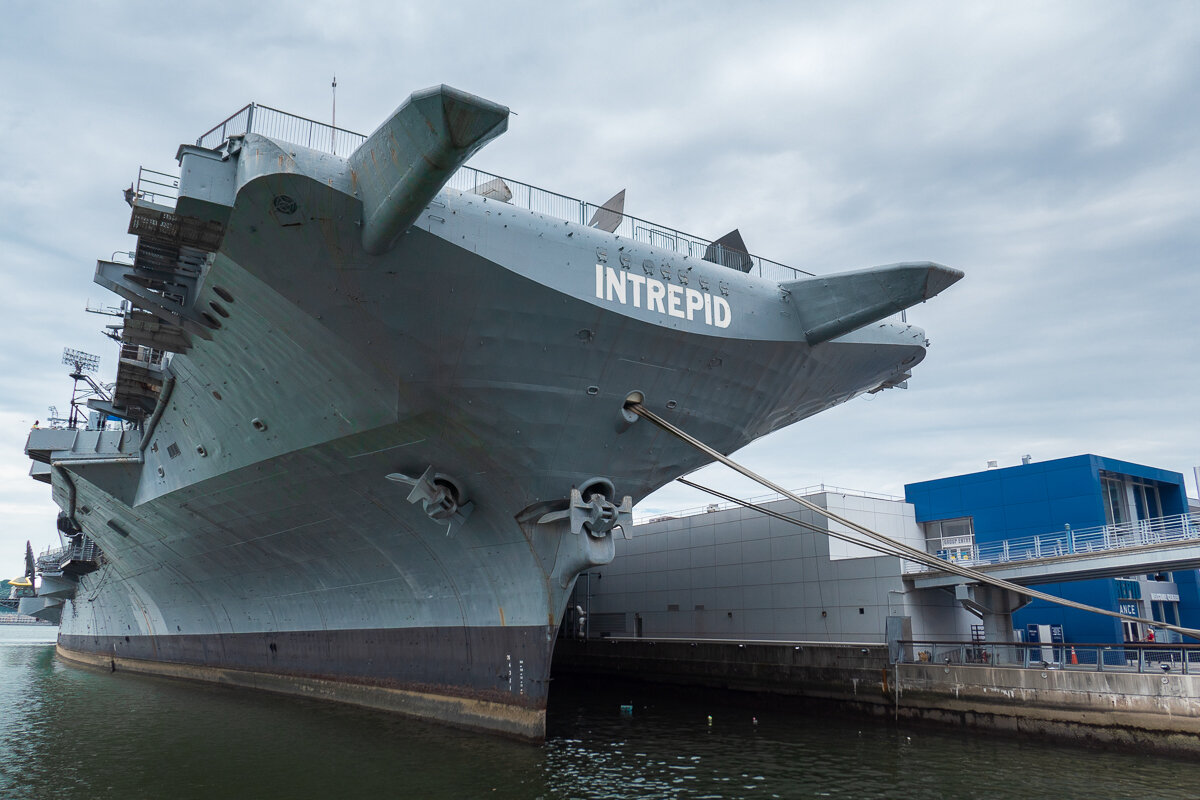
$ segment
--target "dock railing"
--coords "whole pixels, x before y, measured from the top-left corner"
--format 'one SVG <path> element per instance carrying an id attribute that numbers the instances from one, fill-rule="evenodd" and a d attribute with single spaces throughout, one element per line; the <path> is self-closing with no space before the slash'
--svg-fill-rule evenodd
<path id="1" fill-rule="evenodd" d="M 924 663 L 947 666 L 986 666 L 1083 671 L 1200 674 L 1200 644 L 1110 643 L 1045 643 L 1033 642 L 999 643 L 951 641 L 901 640 L 901 663 Z"/>
<path id="2" fill-rule="evenodd" d="M 1076 529 L 1067 526 L 1061 531 L 976 544 L 964 550 L 964 557 L 953 557 L 943 552 L 934 553 L 940 558 L 965 566 L 981 566 L 1149 546 L 1200 539 L 1200 514 L 1180 514 L 1119 524 Z M 936 567 L 906 561 L 905 573 L 935 571 Z"/>

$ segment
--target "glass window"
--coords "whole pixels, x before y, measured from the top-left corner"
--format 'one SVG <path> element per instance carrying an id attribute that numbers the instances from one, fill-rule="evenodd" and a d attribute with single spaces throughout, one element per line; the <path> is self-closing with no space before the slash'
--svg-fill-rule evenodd
<path id="1" fill-rule="evenodd" d="M 973 520 L 969 517 L 928 522 L 924 524 L 927 546 L 927 551 L 945 559 L 956 560 L 971 558 L 971 553 L 974 543 Z"/>
<path id="2" fill-rule="evenodd" d="M 1120 525 L 1132 521 L 1154 519 L 1162 516 L 1162 503 L 1157 483 L 1109 473 L 1101 475 L 1106 517 L 1108 525 Z"/>
<path id="3" fill-rule="evenodd" d="M 1120 479 L 1112 477 L 1102 477 L 1102 486 L 1105 502 L 1106 521 L 1110 525 L 1119 525 L 1125 523 L 1129 519 L 1126 496 L 1123 483 Z"/>
<path id="4" fill-rule="evenodd" d="M 1162 516 L 1162 509 L 1158 486 L 1154 484 L 1134 481 L 1133 485 L 1138 511 L 1139 519 L 1154 519 Z"/>

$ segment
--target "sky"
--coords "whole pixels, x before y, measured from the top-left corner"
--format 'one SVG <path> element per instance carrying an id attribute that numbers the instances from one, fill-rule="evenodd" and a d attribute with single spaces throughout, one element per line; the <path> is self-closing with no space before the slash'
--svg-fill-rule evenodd
<path id="1" fill-rule="evenodd" d="M 626 188 L 626 211 L 636 216 L 713 239 L 737 226 L 752 253 L 819 274 L 905 261 L 931 260 L 964 270 L 965 279 L 907 315 L 933 343 L 908 386 L 857 399 L 752 443 L 736 457 L 786 487 L 826 485 L 902 496 L 905 483 L 1017 463 L 1093 453 L 1182 472 L 1194 497 L 1193 469 L 1200 461 L 1200 371 L 1196 368 L 1200 295 L 1200 3 L 938 2 L 876 3 L 475 2 L 38 3 L 0 2 L 0 326 L 0 571 L 19 572 L 26 539 L 38 550 L 57 542 L 48 486 L 31 480 L 23 448 L 30 425 L 69 404 L 71 383 L 60 361 L 64 346 L 101 355 L 100 379 L 112 381 L 117 346 L 99 333 L 111 320 L 85 311 L 117 300 L 91 282 L 96 260 L 134 247 L 122 194 L 142 166 L 171 172 L 176 150 L 251 100 L 323 121 L 332 115 L 331 78 L 336 73 L 338 126 L 369 133 L 414 91 L 442 82 L 507 105 L 515 112 L 507 132 L 474 157 L 472 166 L 597 203 Z M 673 483 L 641 502 L 641 515 L 704 505 L 708 497 Z M 764 492 L 716 465 L 692 478 L 744 497 Z"/>

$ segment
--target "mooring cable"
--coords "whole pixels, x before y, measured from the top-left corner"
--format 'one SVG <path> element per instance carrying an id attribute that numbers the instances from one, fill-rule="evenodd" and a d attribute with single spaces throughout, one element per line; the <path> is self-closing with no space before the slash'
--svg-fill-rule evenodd
<path id="1" fill-rule="evenodd" d="M 1055 604 L 1173 631 L 1200 640 L 1200 630 L 1175 625 L 1083 604 L 994 577 L 953 562 L 945 561 L 904 543 L 878 533 L 802 498 L 736 462 L 655 414 L 639 402 L 630 402 L 624 407 L 728 467 L 819 515 L 838 523 L 878 543 L 884 547 L 874 547 L 858 540 L 854 542 L 891 555 L 896 555 L 938 570 L 969 578 L 973 581 L 994 586 Z M 705 488 L 692 484 L 697 488 L 718 496 L 724 496 Z M 781 515 L 786 521 L 808 527 L 791 518 Z M 733 501 L 758 510 L 756 506 L 733 499 Z M 834 536 L 834 532 L 817 529 L 822 533 Z"/>

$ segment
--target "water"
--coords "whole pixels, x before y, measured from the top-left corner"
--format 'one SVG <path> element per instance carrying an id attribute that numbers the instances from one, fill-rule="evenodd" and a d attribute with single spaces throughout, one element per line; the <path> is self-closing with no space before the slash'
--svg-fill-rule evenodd
<path id="1" fill-rule="evenodd" d="M 1200 798 L 1200 767 L 1190 761 L 1099 751 L 962 731 L 811 714 L 709 693 L 685 693 L 592 680 L 556 681 L 552 694 L 547 745 L 539 748 L 358 709 L 288 697 L 68 666 L 55 659 L 52 628 L 0 625 L 0 797 L 80 799 L 199 798 L 464 798 L 896 798 L 988 798 Z M 633 704 L 633 716 L 622 716 L 620 705 Z"/>

